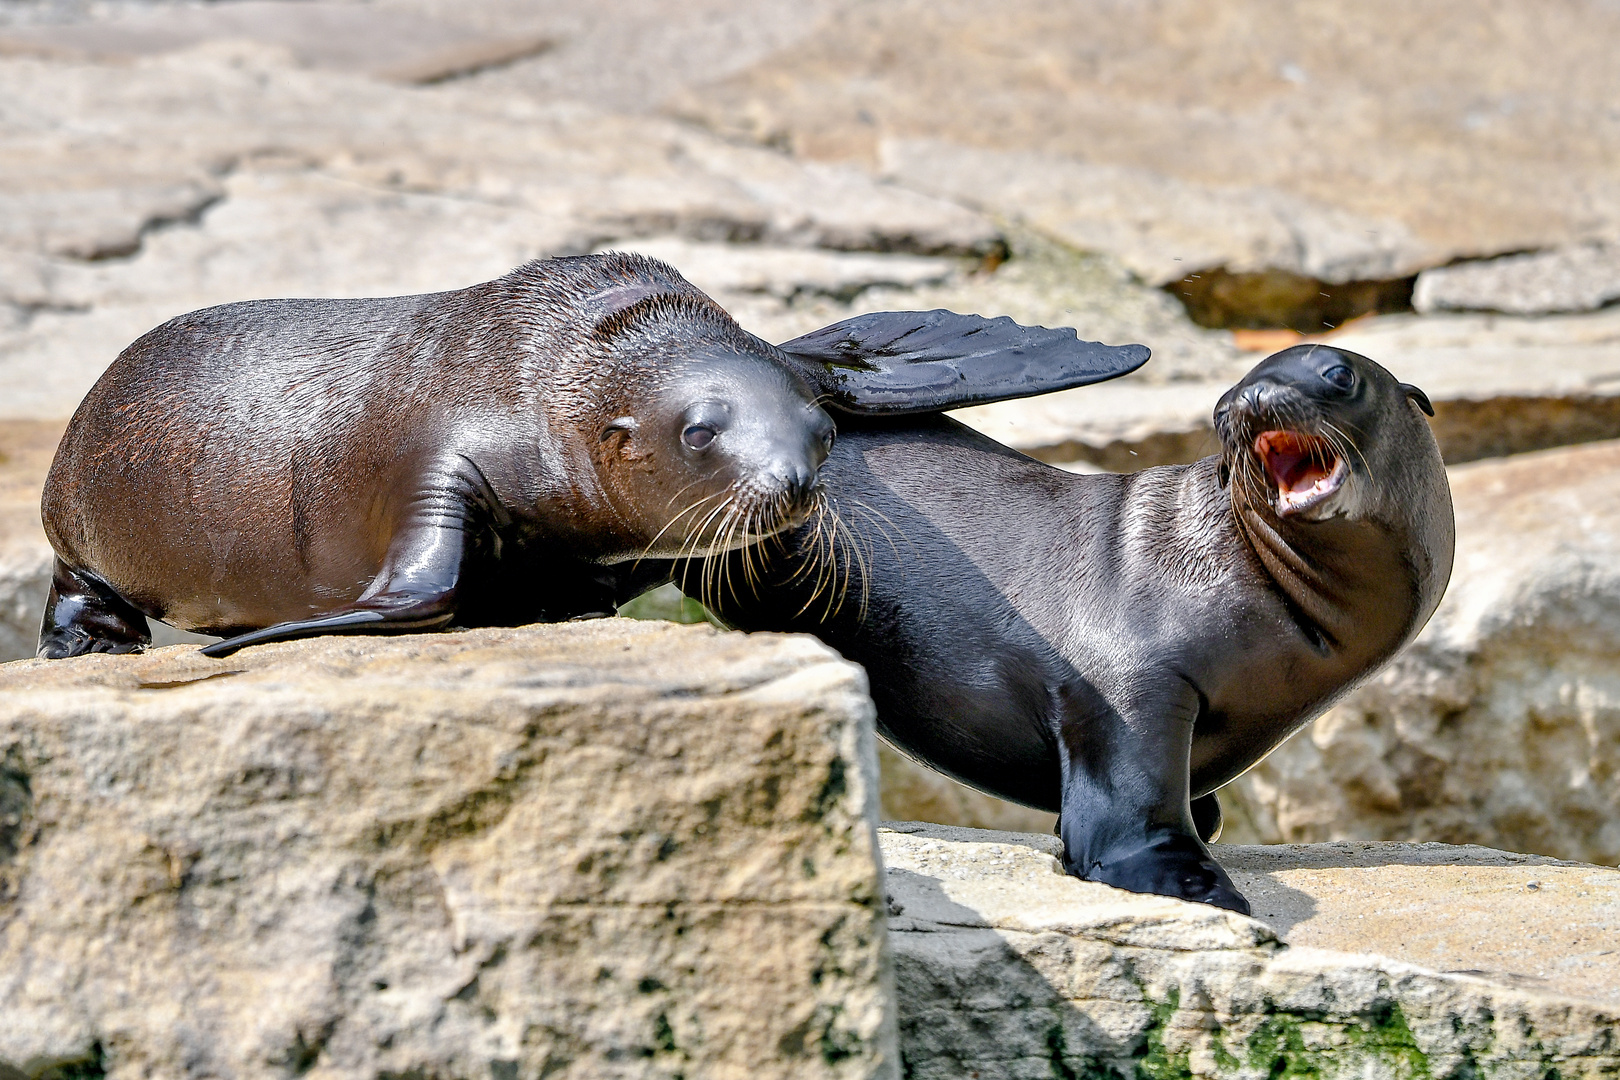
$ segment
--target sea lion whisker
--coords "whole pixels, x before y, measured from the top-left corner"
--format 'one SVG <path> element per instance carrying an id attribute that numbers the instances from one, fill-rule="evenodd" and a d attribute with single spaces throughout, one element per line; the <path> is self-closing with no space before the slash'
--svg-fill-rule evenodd
<path id="1" fill-rule="evenodd" d="M 758 597 L 758 588 L 762 575 L 764 554 L 760 547 L 761 542 L 757 541 L 743 545 L 742 554 L 744 581 L 749 588 L 752 596 Z M 766 507 L 762 505 L 751 511 L 745 534 L 751 533 L 757 536 L 764 527 L 767 519 L 765 512 Z M 769 517 L 773 520 L 780 520 L 781 515 L 776 506 L 772 505 Z M 773 501 L 780 503 L 780 499 Z"/>
<path id="2" fill-rule="evenodd" d="M 1342 438 L 1344 442 L 1361 460 L 1369 478 L 1376 483 L 1377 479 L 1368 460 L 1352 437 L 1334 424 L 1324 421 L 1324 426 Z"/>
<path id="3" fill-rule="evenodd" d="M 666 508 L 672 505 L 689 489 L 699 484 L 707 482 L 711 478 L 707 476 L 701 476 L 684 485 L 674 493 L 669 496 L 665 503 Z"/>
<path id="4" fill-rule="evenodd" d="M 808 523 L 810 527 L 800 542 L 800 552 L 808 552 L 786 582 L 791 584 L 808 577 L 810 573 L 819 571 L 822 558 L 822 551 L 825 538 L 824 533 L 829 506 L 828 498 L 818 492 L 813 519 Z"/>
<path id="5" fill-rule="evenodd" d="M 848 590 L 849 548 L 839 543 L 839 538 L 843 529 L 840 515 L 835 508 L 829 519 L 827 571 L 827 605 L 823 619 L 832 619 L 841 609 Z M 844 557 L 841 571 L 839 556 L 841 549 Z"/>
<path id="6" fill-rule="evenodd" d="M 737 539 L 740 533 L 746 535 L 746 524 L 752 512 L 751 505 L 739 501 L 728 516 L 721 529 L 723 540 L 722 545 L 709 557 L 714 568 L 713 581 L 713 593 L 716 603 L 721 602 L 728 591 L 733 597 L 737 595 L 732 582 L 732 569 L 737 557 Z"/>
<path id="7" fill-rule="evenodd" d="M 847 595 L 851 564 L 851 558 L 858 568 L 861 582 L 861 596 L 857 614 L 857 621 L 864 623 L 869 608 L 870 570 L 869 553 L 864 550 L 860 537 L 837 512 L 835 507 L 833 523 L 836 530 L 841 530 L 848 540 L 843 587 L 839 603 L 840 610 Z"/>
<path id="8" fill-rule="evenodd" d="M 699 562 L 701 570 L 699 580 L 699 601 L 707 606 L 714 606 L 715 598 L 710 581 L 717 571 L 716 557 L 719 551 L 724 550 L 721 546 L 725 528 L 734 512 L 735 502 L 728 504 L 725 514 L 714 528 L 714 538 L 703 550 Z"/>
<path id="9" fill-rule="evenodd" d="M 827 513 L 818 514 L 810 552 L 802 568 L 812 570 L 814 574 L 810 595 L 795 614 L 795 618 L 806 613 L 813 606 L 826 584 L 828 572 L 828 557 L 831 553 L 831 542 L 827 533 L 828 523 Z"/>
<path id="10" fill-rule="evenodd" d="M 700 561 L 700 577 L 699 581 L 700 603 L 704 603 L 702 596 L 706 594 L 705 582 L 709 557 L 712 553 L 712 544 L 706 546 L 705 555 L 701 561 L 696 558 L 704 534 L 718 515 L 728 514 L 736 502 L 736 489 L 731 489 L 726 492 L 730 497 L 709 512 L 702 522 L 681 548 L 678 555 L 682 568 L 682 591 L 687 592 L 685 585 L 687 573 L 693 561 Z"/>
<path id="11" fill-rule="evenodd" d="M 892 520 L 865 501 L 852 497 L 850 501 L 854 509 L 876 525 L 893 552 L 897 561 L 901 559 L 894 537 L 884 525 L 893 525 L 903 541 L 912 549 L 913 556 L 916 557 L 916 546 Z"/>
<path id="12" fill-rule="evenodd" d="M 695 511 L 709 501 L 726 496 L 729 492 L 722 490 L 705 497 L 691 504 L 665 524 L 646 546 L 633 562 L 633 569 L 639 566 L 645 559 L 664 534 L 677 525 L 682 518 Z"/>

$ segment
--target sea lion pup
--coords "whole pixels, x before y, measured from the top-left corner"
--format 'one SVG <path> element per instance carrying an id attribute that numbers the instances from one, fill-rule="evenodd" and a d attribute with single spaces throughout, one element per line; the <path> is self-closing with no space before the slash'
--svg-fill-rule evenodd
<path id="1" fill-rule="evenodd" d="M 1449 489 L 1436 443 L 1419 411 L 1430 412 L 1426 397 L 1362 355 L 1307 344 L 1266 359 L 1221 399 L 1214 417 L 1223 452 L 1194 463 L 1119 475 L 1074 475 L 1030 459 L 945 417 L 847 425 L 823 470 L 829 503 L 843 518 L 836 538 L 821 518 L 730 560 L 733 586 L 707 598 L 726 622 L 749 630 L 810 631 L 868 670 L 881 734 L 909 756 L 994 796 L 1059 813 L 1066 869 L 1081 878 L 1248 911 L 1247 903 L 1204 845 L 1219 829 L 1214 793 L 1389 659 L 1430 618 L 1449 578 L 1454 541 Z"/>
<path id="2" fill-rule="evenodd" d="M 944 312 L 881 313 L 848 320 L 778 348 L 749 334 L 670 266 L 637 255 L 614 254 L 535 261 L 491 282 L 448 293 L 374 300 L 281 300 L 232 304 L 183 315 L 141 337 L 112 363 L 75 413 L 48 476 L 41 512 L 58 559 L 41 629 L 40 657 L 136 650 L 149 641 L 147 618 L 230 638 L 203 651 L 220 657 L 247 645 L 323 633 L 373 633 L 556 620 L 612 610 L 612 563 L 630 558 L 723 552 L 804 521 L 820 499 L 817 473 L 835 432 L 821 401 L 876 414 L 1041 392 L 1125 373 L 1147 358 L 1141 346 L 1108 349 L 1060 332 Z"/>

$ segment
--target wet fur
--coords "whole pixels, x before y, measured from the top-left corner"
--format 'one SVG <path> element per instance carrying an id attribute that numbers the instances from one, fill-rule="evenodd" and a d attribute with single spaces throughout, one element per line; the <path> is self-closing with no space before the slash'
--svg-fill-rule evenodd
<path id="1" fill-rule="evenodd" d="M 115 361 L 76 412 L 49 475 L 41 509 L 66 590 L 108 591 L 141 613 L 184 628 L 224 634 L 319 616 L 352 603 L 374 585 L 402 529 L 443 525 L 468 549 L 448 609 L 431 613 L 434 622 L 514 623 L 612 610 L 602 564 L 643 554 L 651 537 L 604 476 L 660 467 L 655 454 L 617 460 L 599 443 L 599 428 L 631 402 L 683 378 L 693 353 L 709 348 L 782 361 L 775 348 L 741 330 L 727 314 L 670 267 L 638 256 L 611 255 L 536 261 L 495 281 L 448 293 L 373 300 L 270 300 L 226 305 L 181 316 L 140 338 Z M 665 521 L 678 507 L 643 507 L 649 520 Z"/>

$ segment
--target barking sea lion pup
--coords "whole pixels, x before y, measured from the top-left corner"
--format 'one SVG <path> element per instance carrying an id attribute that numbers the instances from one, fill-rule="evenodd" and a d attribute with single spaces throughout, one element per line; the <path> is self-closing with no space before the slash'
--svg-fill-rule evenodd
<path id="1" fill-rule="evenodd" d="M 868 670 L 881 734 L 910 756 L 992 795 L 1059 813 L 1067 870 L 1083 878 L 1247 911 L 1248 905 L 1204 845 L 1220 825 L 1214 793 L 1386 661 L 1424 625 L 1442 596 L 1452 562 L 1453 525 L 1447 478 L 1423 412 L 1428 399 L 1363 356 L 1324 346 L 1300 346 L 1266 359 L 1222 398 L 1215 415 L 1223 452 L 1190 465 L 1153 468 L 1129 475 L 1074 475 L 1037 462 L 944 417 L 847 425 L 823 472 L 829 496 L 866 535 L 858 544 L 808 525 L 762 545 L 751 569 L 752 588 L 739 586 L 716 597 L 721 617 L 741 628 L 813 632 Z"/>
<path id="2" fill-rule="evenodd" d="M 1052 390 L 1125 373 L 1146 360 L 1146 349 L 1080 343 L 1074 334 L 943 312 L 864 315 L 776 348 L 743 331 L 722 309 L 667 265 L 638 256 L 616 254 L 535 261 L 495 281 L 448 293 L 374 300 L 283 300 L 232 304 L 183 315 L 141 337 L 113 362 L 74 415 L 49 474 L 41 510 L 57 559 L 38 652 L 45 657 L 134 650 L 149 641 L 147 618 L 231 638 L 204 650 L 215 657 L 255 643 L 330 632 L 380 632 L 553 620 L 612 610 L 611 564 L 640 557 L 709 554 L 743 546 L 804 521 L 818 503 L 818 472 L 835 432 L 822 401 L 859 414 L 942 407 Z"/>

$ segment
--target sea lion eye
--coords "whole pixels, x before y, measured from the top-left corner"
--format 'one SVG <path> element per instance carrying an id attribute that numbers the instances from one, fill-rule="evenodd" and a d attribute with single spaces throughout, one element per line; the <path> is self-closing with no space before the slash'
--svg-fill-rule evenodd
<path id="1" fill-rule="evenodd" d="M 823 435 L 821 440 L 825 451 L 830 454 L 834 444 L 836 435 L 835 429 L 829 428 Z"/>
<path id="2" fill-rule="evenodd" d="M 702 450 L 709 446 L 715 438 L 717 433 L 714 428 L 701 424 L 692 424 L 685 428 L 682 434 L 683 442 L 693 450 Z"/>
<path id="3" fill-rule="evenodd" d="M 1345 391 L 1350 389 L 1354 383 L 1354 375 L 1350 368 L 1342 364 L 1333 366 L 1322 373 L 1322 378 L 1338 390 Z"/>

